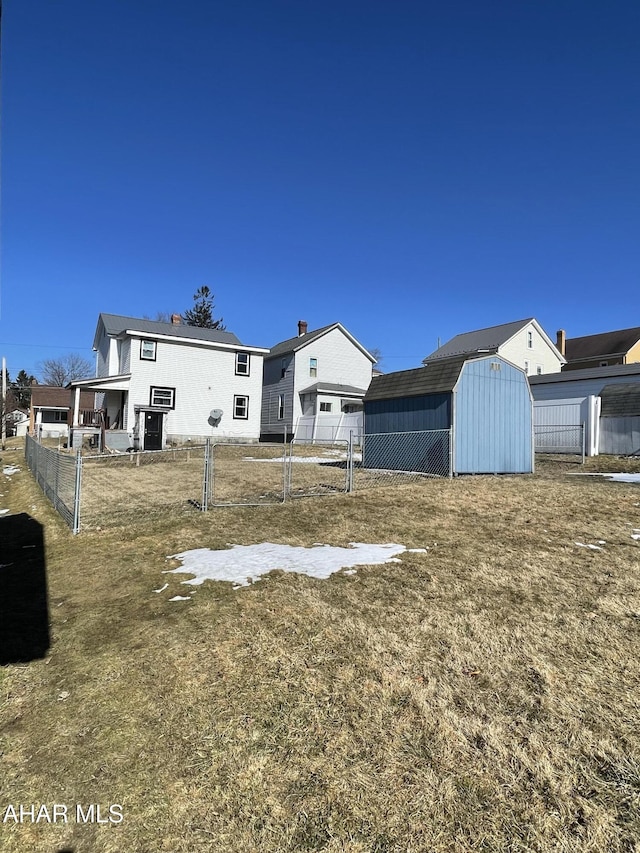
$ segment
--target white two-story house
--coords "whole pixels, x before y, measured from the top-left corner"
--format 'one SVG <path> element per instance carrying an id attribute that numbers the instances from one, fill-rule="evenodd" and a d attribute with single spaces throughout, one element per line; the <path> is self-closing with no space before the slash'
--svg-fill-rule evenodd
<path id="1" fill-rule="evenodd" d="M 142 450 L 158 450 L 174 444 L 202 441 L 208 437 L 229 441 L 254 441 L 259 439 L 262 390 L 263 359 L 268 349 L 243 345 L 233 333 L 183 325 L 179 315 L 173 315 L 171 323 L 101 313 L 98 320 L 93 347 L 96 353 L 96 377 L 74 381 L 70 384 L 75 390 L 74 425 L 78 424 L 79 393 L 81 389 L 96 391 L 96 409 L 101 411 L 107 447 L 111 432 L 114 446 L 121 448 L 125 445 Z"/>
<path id="2" fill-rule="evenodd" d="M 306 322 L 299 320 L 297 336 L 276 344 L 265 357 L 262 406 L 261 433 L 263 439 L 280 440 L 293 436 L 307 440 L 322 440 L 345 439 L 349 430 L 362 431 L 363 399 L 371 380 L 375 359 L 339 322 L 308 332 Z"/>
<path id="3" fill-rule="evenodd" d="M 462 355 L 483 354 L 496 354 L 524 370 L 527 375 L 539 375 L 559 372 L 567 361 L 534 317 L 456 335 L 424 359 L 422 363 L 426 365 L 444 359 Z"/>

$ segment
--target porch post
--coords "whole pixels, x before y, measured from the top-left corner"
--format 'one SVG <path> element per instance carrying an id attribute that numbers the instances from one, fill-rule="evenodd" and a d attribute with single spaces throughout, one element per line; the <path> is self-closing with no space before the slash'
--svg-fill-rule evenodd
<path id="1" fill-rule="evenodd" d="M 80 395 L 80 387 L 74 387 L 74 396 L 73 417 L 72 426 L 75 427 L 79 426 L 79 417 Z"/>

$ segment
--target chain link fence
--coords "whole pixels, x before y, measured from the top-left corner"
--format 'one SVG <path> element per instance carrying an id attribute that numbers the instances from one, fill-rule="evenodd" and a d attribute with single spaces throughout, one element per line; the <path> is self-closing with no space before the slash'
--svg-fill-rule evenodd
<path id="1" fill-rule="evenodd" d="M 537 424 L 534 427 L 534 448 L 536 453 L 559 454 L 581 454 L 583 465 L 585 460 L 585 424 L 579 424 L 561 425 Z"/>
<path id="2" fill-rule="evenodd" d="M 410 482 L 427 477 L 452 477 L 451 454 L 451 434 L 449 429 L 442 430 L 416 431 L 392 433 L 367 434 L 363 436 L 360 451 L 356 449 L 353 454 L 353 488 L 357 490 L 362 488 L 385 484 L 389 485 Z"/>
<path id="3" fill-rule="evenodd" d="M 414 481 L 418 478 L 451 476 L 449 430 L 397 433 L 362 436 L 352 434 L 349 441 L 313 442 L 295 440 L 288 444 L 207 444 L 162 450 L 103 455 L 74 455 L 44 447 L 28 435 L 25 450 L 26 463 L 47 497 L 74 532 L 117 526 L 130 527 L 142 519 L 204 511 L 212 507 L 263 505 L 283 502 L 287 499 L 348 493 L 366 487 Z"/>
<path id="4" fill-rule="evenodd" d="M 205 496 L 204 489 L 206 448 L 204 444 L 163 450 L 104 455 L 84 456 L 81 462 L 80 530 L 93 529 L 102 526 L 117 526 L 131 524 L 141 517 L 156 516 L 169 511 L 173 514 L 189 514 L 202 509 Z"/>
<path id="5" fill-rule="evenodd" d="M 80 458 L 45 447 L 27 434 L 25 441 L 25 460 L 36 481 L 53 506 L 75 533 L 79 531 L 80 465 Z"/>

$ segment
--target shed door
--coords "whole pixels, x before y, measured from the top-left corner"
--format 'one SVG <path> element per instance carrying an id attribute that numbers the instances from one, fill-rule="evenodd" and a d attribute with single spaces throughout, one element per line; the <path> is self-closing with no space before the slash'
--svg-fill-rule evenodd
<path id="1" fill-rule="evenodd" d="M 144 450 L 162 450 L 163 413 L 159 412 L 145 412 L 144 445 Z"/>

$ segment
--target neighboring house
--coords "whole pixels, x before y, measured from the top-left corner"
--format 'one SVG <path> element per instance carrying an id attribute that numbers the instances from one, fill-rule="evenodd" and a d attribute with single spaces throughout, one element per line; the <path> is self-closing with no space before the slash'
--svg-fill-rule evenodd
<path id="1" fill-rule="evenodd" d="M 73 407 L 73 394 L 68 388 L 35 384 L 32 387 L 28 429 L 30 434 L 38 438 L 55 438 L 68 437 Z M 94 394 L 86 391 L 80 395 L 78 402 L 78 424 L 93 423 L 94 409 Z"/>
<path id="2" fill-rule="evenodd" d="M 7 435 L 24 437 L 28 431 L 29 421 L 29 412 L 18 409 L 8 412 L 6 416 L 7 428 Z"/>
<path id="3" fill-rule="evenodd" d="M 306 322 L 298 321 L 298 335 L 272 347 L 265 359 L 264 365 L 261 434 L 264 439 L 278 440 L 295 435 L 306 440 L 329 440 L 333 438 L 346 438 L 350 429 L 361 432 L 363 399 L 372 377 L 372 369 L 375 359 L 339 322 L 308 332 Z"/>
<path id="4" fill-rule="evenodd" d="M 383 375 L 373 379 L 365 397 L 365 432 L 363 466 L 385 469 L 417 471 L 430 474 L 499 473 L 531 473 L 534 467 L 532 397 L 524 370 L 499 356 L 461 356 L 438 360 L 420 368 Z"/>
<path id="5" fill-rule="evenodd" d="M 565 330 L 558 330 L 557 335 L 557 347 L 566 359 L 566 364 L 561 369 L 566 370 L 585 369 L 630 364 L 640 362 L 640 327 L 626 329 L 574 338 L 566 338 Z"/>
<path id="6" fill-rule="evenodd" d="M 639 452 L 640 409 L 635 388 L 640 389 L 640 364 L 628 364 L 581 369 L 564 370 L 554 375 L 530 377 L 529 381 L 534 400 L 534 417 L 537 428 L 557 427 L 559 432 L 584 425 L 585 435 L 585 453 L 589 456 L 601 453 L 630 454 Z"/>
<path id="7" fill-rule="evenodd" d="M 97 405 L 104 413 L 105 440 L 108 448 L 156 450 L 174 444 L 203 441 L 208 437 L 229 441 L 250 441 L 259 439 L 263 358 L 268 349 L 243 345 L 234 333 L 184 325 L 179 315 L 173 315 L 171 323 L 101 313 L 98 320 L 93 347 L 97 354 L 96 378 L 71 381 L 70 386 L 75 389 L 74 428 L 79 422 L 77 415 L 80 389 L 95 391 Z"/>
<path id="8" fill-rule="evenodd" d="M 423 360 L 424 365 L 455 356 L 470 355 L 497 354 L 524 370 L 527 375 L 539 375 L 560 371 L 566 360 L 534 317 L 522 320 L 508 323 L 457 335 L 432 353 Z"/>

